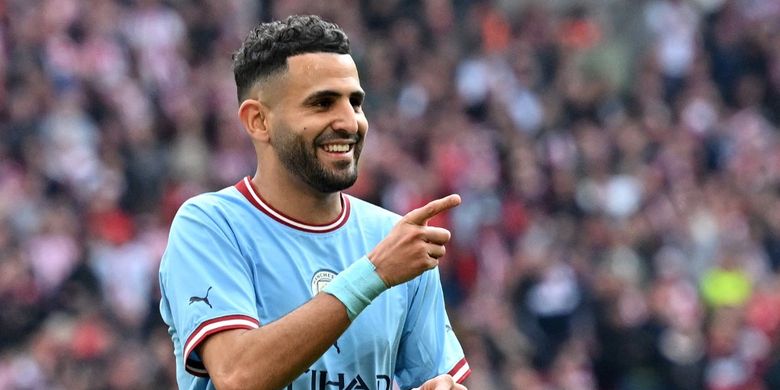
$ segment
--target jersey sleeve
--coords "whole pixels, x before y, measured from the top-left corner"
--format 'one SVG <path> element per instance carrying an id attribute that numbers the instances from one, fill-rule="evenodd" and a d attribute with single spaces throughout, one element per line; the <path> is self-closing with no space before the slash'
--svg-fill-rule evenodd
<path id="1" fill-rule="evenodd" d="M 259 326 L 251 266 L 241 253 L 238 245 L 225 220 L 205 211 L 201 206 L 186 202 L 177 214 L 171 227 L 168 244 L 160 266 L 161 303 L 160 308 L 163 319 L 167 323 L 174 338 L 175 355 L 182 360 L 188 373 L 198 376 L 207 377 L 208 373 L 196 351 L 197 346 L 210 335 L 230 329 L 253 329 Z"/>
<path id="2" fill-rule="evenodd" d="M 408 389 L 420 385 L 426 381 L 439 375 L 449 373 L 460 384 L 470 375 L 471 371 L 460 344 L 453 331 L 446 313 L 438 268 L 426 272 L 419 277 L 417 285 L 409 285 L 410 307 L 405 323 L 402 337 L 399 348 L 395 374 L 397 382 L 401 389 Z"/>

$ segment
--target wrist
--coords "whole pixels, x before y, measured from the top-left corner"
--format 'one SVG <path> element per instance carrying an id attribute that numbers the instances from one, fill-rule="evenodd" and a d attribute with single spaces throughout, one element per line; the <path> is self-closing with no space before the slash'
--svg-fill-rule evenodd
<path id="1" fill-rule="evenodd" d="M 377 262 L 375 261 L 376 257 L 376 255 L 373 251 L 366 255 L 366 257 L 370 263 L 371 262 L 374 268 L 374 271 L 383 282 L 387 288 L 394 286 L 395 284 L 390 282 L 386 276 L 381 271 L 377 266 Z"/>
<path id="2" fill-rule="evenodd" d="M 349 319 L 352 321 L 377 297 L 389 287 L 378 274 L 374 265 L 366 255 L 355 262 L 337 275 L 322 291 L 335 297 L 345 305 Z"/>

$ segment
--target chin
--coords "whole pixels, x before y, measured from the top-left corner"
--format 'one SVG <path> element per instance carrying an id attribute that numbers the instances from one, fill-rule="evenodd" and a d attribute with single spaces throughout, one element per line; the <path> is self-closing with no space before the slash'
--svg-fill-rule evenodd
<path id="1" fill-rule="evenodd" d="M 356 182 L 357 178 L 356 174 L 355 176 L 350 177 L 346 178 L 342 178 L 341 180 L 336 181 L 332 181 L 330 184 L 332 188 L 340 188 L 336 191 L 339 191 L 347 189 L 351 187 Z"/>
<path id="2" fill-rule="evenodd" d="M 320 171 L 318 175 L 303 176 L 304 181 L 308 183 L 313 188 L 320 192 L 325 194 L 338 192 L 346 189 L 352 186 L 357 181 L 357 172 L 353 169 L 338 169 L 336 170 Z"/>

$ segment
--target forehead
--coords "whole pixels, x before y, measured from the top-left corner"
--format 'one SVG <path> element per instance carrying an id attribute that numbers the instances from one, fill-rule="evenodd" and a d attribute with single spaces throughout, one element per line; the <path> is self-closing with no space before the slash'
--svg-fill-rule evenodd
<path id="1" fill-rule="evenodd" d="M 324 53 L 306 53 L 287 58 L 288 69 L 287 75 L 287 85 L 291 92 L 296 92 L 305 94 L 312 91 L 325 89 L 348 93 L 360 90 L 359 78 L 355 62 L 349 54 Z"/>

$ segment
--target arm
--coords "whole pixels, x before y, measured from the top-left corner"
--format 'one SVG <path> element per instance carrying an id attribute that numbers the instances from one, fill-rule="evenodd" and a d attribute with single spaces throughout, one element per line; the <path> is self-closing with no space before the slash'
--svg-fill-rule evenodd
<path id="1" fill-rule="evenodd" d="M 277 321 L 253 330 L 232 330 L 216 333 L 205 340 L 201 347 L 200 354 L 217 389 L 279 389 L 291 382 L 321 356 L 350 325 L 344 305 L 333 296 L 321 293 L 305 304 Z"/>
<path id="2" fill-rule="evenodd" d="M 278 389 L 288 384 L 303 372 L 327 350 L 350 325 L 347 306 L 333 295 L 321 293 L 313 299 L 287 315 L 272 323 L 253 330 L 228 330 L 211 335 L 199 346 L 199 353 L 214 384 L 220 389 Z M 405 282 L 436 266 L 439 258 L 444 255 L 444 245 L 450 238 L 449 232 L 444 229 L 426 226 L 427 220 L 439 213 L 460 204 L 460 197 L 452 196 L 437 200 L 404 216 L 388 235 L 368 256 L 385 285 L 390 286 Z"/>

